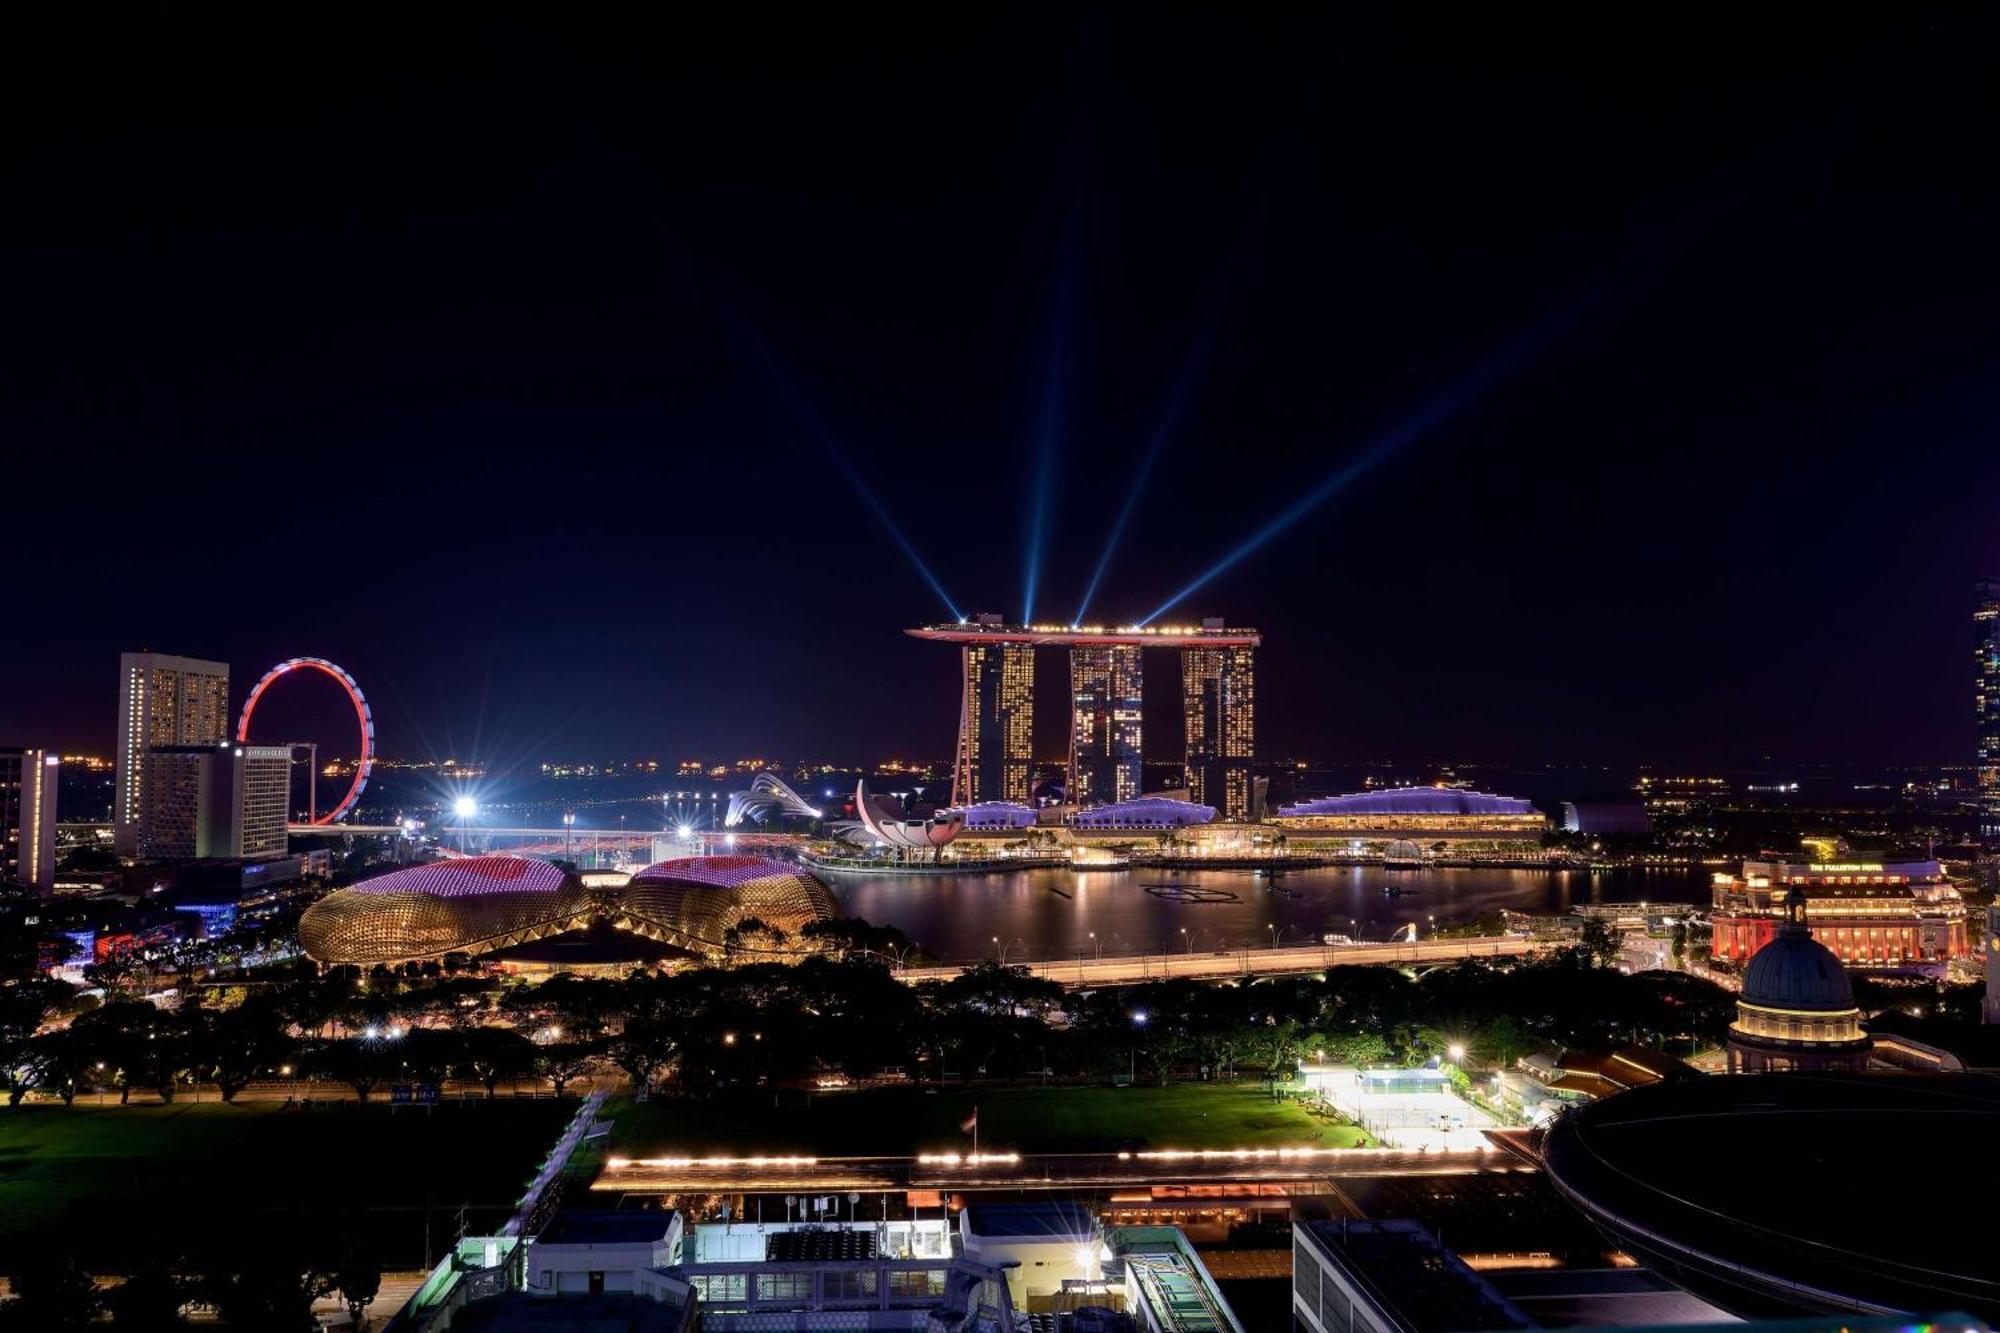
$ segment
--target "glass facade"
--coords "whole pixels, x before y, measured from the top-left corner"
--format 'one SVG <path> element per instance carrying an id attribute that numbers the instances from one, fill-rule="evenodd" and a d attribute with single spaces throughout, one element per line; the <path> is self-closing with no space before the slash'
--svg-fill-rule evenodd
<path id="1" fill-rule="evenodd" d="M 286 853 L 292 752 L 286 746 L 159 746 L 146 754 L 145 795 L 135 849 L 144 856 L 166 859 L 269 859 Z"/>
<path id="2" fill-rule="evenodd" d="M 967 643 L 962 650 L 964 692 L 953 788 L 953 805 L 962 806 L 993 800 L 1025 802 L 1029 799 L 1032 753 L 1034 670 L 1033 646 L 1022 642 Z"/>
<path id="3" fill-rule="evenodd" d="M 217 746 L 230 739 L 227 664 L 149 653 L 130 653 L 121 655 L 120 716 L 114 802 L 114 835 L 120 852 L 137 851 L 149 795 L 148 756 L 155 746 Z"/>
<path id="4" fill-rule="evenodd" d="M 1067 799 L 1074 805 L 1089 806 L 1134 800 L 1140 794 L 1142 755 L 1142 650 L 1134 645 L 1077 646 L 1070 650 L 1072 717 Z"/>
<path id="5" fill-rule="evenodd" d="M 1255 727 L 1254 649 L 1247 646 L 1189 647 L 1182 652 L 1186 755 L 1186 781 L 1192 802 L 1216 806 L 1225 821 L 1243 821 L 1252 818 L 1252 773 Z"/>
<path id="6" fill-rule="evenodd" d="M 40 749 L 0 749 L 0 881 L 12 881 L 43 892 L 52 891 L 54 880 L 56 801 L 59 773 L 59 758 Z"/>

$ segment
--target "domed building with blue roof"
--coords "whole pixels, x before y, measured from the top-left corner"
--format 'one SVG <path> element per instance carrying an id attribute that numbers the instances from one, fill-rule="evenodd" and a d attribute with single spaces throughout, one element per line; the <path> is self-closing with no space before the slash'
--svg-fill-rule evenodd
<path id="1" fill-rule="evenodd" d="M 1805 919 L 1805 893 L 1794 885 L 1785 898 L 1786 917 L 1769 942 L 1752 956 L 1744 975 L 1736 1019 L 1727 1038 L 1729 1072 L 1865 1070 L 1872 1043 L 1862 1026 L 1847 970 L 1833 951 L 1813 938 Z"/>

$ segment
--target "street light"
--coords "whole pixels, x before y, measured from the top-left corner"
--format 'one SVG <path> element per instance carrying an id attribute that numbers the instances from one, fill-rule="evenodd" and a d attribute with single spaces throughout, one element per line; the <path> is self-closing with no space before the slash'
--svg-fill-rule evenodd
<path id="1" fill-rule="evenodd" d="M 1466 1049 L 1462 1044 L 1454 1042 L 1447 1047 L 1447 1057 L 1455 1065 L 1462 1064 L 1466 1056 Z"/>
<path id="2" fill-rule="evenodd" d="M 457 820 L 460 836 L 460 849 L 462 853 L 469 850 L 468 837 L 468 826 L 478 814 L 478 803 L 470 794 L 461 794 L 453 800 L 452 809 Z"/>

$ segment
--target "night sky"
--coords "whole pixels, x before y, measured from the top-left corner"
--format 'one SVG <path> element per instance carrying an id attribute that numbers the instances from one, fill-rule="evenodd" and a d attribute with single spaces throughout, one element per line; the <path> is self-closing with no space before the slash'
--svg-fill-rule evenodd
<path id="1" fill-rule="evenodd" d="M 1143 617 L 1342 467 L 1374 464 L 1175 609 L 1262 627 L 1260 750 L 1329 759 L 1966 762 L 1971 743 L 1969 581 L 2000 570 L 2000 102 L 1992 11 L 1672 24 L 1680 11 L 1435 16 L 1044 10 L 759 12 L 724 30 L 670 7 L 654 28 L 408 15 L 372 28 L 287 12 L 224 22 L 183 8 L 13 31 L 7 83 L 0 493 L 6 499 L 0 741 L 111 750 L 117 652 L 142 646 L 232 662 L 238 692 L 283 656 L 320 654 L 349 666 L 374 700 L 385 753 L 490 758 L 947 756 L 958 702 L 952 653 L 899 634 L 946 609 L 851 481 L 869 486 L 961 610 L 1022 614 L 1034 516 L 1042 513 L 1036 618 L 1069 620 L 1172 400 L 1180 404 L 1091 609 L 1093 621 Z M 1042 752 L 1060 751 L 1060 657 L 1047 656 Z M 1152 696 L 1172 713 L 1173 659 L 1158 656 Z"/>

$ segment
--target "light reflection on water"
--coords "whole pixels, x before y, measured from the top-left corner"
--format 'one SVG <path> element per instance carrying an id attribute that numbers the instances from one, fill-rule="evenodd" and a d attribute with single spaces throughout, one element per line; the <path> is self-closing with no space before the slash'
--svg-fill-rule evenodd
<path id="1" fill-rule="evenodd" d="M 1280 934 L 1284 943 L 1310 942 L 1329 932 L 1379 940 L 1409 921 L 1448 921 L 1502 908 L 1551 912 L 1580 901 L 1708 902 L 1707 872 L 1670 870 L 1600 873 L 1488 868 L 1388 872 L 1371 866 L 1288 871 L 1275 892 L 1249 871 L 1188 871 L 1140 870 L 1073 874 L 1059 869 L 958 876 L 824 874 L 848 915 L 899 928 L 934 954 L 957 962 L 992 956 L 1004 945 L 1008 957 L 1061 958 L 1102 948 L 1105 954 L 1267 946 Z M 1189 887 L 1235 895 L 1225 902 L 1178 902 L 1147 892 L 1148 886 Z M 1400 888 L 1400 897 L 1383 894 L 1385 884 Z"/>

